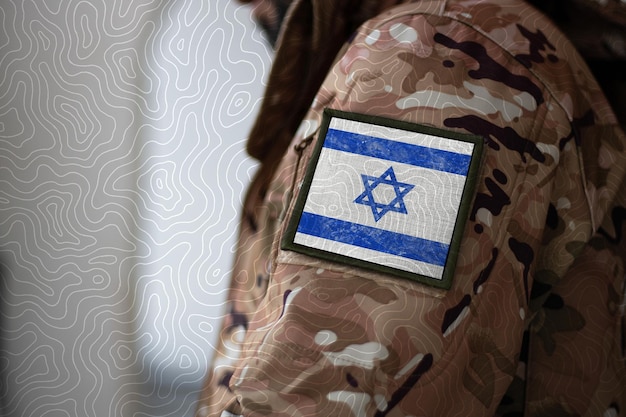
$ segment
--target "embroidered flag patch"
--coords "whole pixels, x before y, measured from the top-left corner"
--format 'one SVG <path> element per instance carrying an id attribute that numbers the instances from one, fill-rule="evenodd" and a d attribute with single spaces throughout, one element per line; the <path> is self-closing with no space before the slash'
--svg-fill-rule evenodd
<path id="1" fill-rule="evenodd" d="M 483 138 L 383 118 L 325 110 L 319 138 L 282 245 L 283 249 L 296 251 L 325 259 L 392 274 L 442 288 L 450 288 L 458 250 L 482 150 Z"/>

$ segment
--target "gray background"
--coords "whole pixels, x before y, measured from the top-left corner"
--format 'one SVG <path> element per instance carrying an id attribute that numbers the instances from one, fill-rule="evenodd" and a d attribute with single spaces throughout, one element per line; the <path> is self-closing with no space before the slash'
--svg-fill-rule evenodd
<path id="1" fill-rule="evenodd" d="M 212 352 L 223 306 L 243 189 L 256 168 L 242 149 L 255 112 L 272 55 L 251 19 L 250 8 L 225 0 L 98 0 L 82 1 L 0 0 L 0 234 L 1 300 L 0 397 L 4 416 L 190 416 Z"/>

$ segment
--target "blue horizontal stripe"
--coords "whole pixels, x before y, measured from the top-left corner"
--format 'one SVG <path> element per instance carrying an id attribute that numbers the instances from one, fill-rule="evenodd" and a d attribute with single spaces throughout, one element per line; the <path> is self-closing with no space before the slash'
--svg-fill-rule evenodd
<path id="1" fill-rule="evenodd" d="M 398 233 L 326 217 L 310 213 L 303 212 L 298 226 L 297 232 L 337 242 L 355 246 L 439 266 L 444 266 L 449 249 L 449 245 Z"/>
<path id="2" fill-rule="evenodd" d="M 472 155 L 463 154 L 390 140 L 356 133 L 333 129 L 328 130 L 323 146 L 327 148 L 406 164 L 466 176 Z"/>

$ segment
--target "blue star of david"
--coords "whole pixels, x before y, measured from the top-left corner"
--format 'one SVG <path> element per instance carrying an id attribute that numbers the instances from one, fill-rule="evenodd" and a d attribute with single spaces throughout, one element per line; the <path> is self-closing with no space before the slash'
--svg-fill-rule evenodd
<path id="1" fill-rule="evenodd" d="M 363 174 L 361 175 L 365 190 L 353 202 L 369 206 L 371 209 L 376 222 L 380 220 L 385 214 L 391 211 L 400 213 L 407 214 L 407 210 L 404 203 L 404 196 L 414 188 L 414 185 L 397 181 L 393 167 L 389 167 L 380 177 L 376 177 Z M 395 192 L 395 198 L 390 202 L 386 204 L 378 202 L 374 199 L 373 191 L 381 184 L 392 186 Z"/>

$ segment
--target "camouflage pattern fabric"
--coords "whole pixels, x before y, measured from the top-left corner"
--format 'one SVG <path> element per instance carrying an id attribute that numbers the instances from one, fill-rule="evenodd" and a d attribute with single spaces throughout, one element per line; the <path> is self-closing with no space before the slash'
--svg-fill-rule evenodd
<path id="1" fill-rule="evenodd" d="M 533 4 L 548 14 L 565 34 L 585 59 L 599 82 L 612 106 L 623 128 L 626 126 L 626 1 L 620 0 L 532 0 Z"/>
<path id="2" fill-rule="evenodd" d="M 320 88 L 315 85 L 315 75 L 301 78 L 305 92 L 315 86 L 316 95 L 295 135 L 288 123 L 276 127 L 273 121 L 296 116 L 304 99 L 279 100 L 293 91 L 280 88 L 280 74 L 293 83 L 300 73 L 285 75 L 285 66 L 274 68 L 264 107 L 250 142 L 264 164 L 248 196 L 230 295 L 229 313 L 225 319 L 216 359 L 199 402 L 197 416 L 519 416 L 626 416 L 625 277 L 626 251 L 626 138 L 586 64 L 554 24 L 526 3 L 515 0 L 422 0 L 390 7 L 362 24 L 337 56 Z M 483 136 L 486 149 L 451 288 L 444 290 L 280 249 L 278 244 L 298 194 L 324 108 L 380 116 Z M 283 32 L 277 63 L 309 36 L 288 38 L 289 26 Z M 287 22 L 293 26 L 313 12 L 308 1 L 297 1 Z M 262 148 L 273 141 L 280 151 Z"/>
<path id="3" fill-rule="evenodd" d="M 626 2 L 619 0 L 531 0 L 530 2 L 548 14 L 565 33 L 584 58 L 596 60 L 614 61 L 618 60 L 622 61 L 626 60 Z"/>

